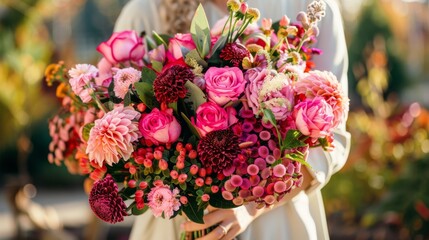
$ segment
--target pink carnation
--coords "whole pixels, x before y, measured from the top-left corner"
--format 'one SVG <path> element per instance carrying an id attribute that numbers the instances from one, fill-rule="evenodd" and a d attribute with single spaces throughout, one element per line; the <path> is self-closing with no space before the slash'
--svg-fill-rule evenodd
<path id="1" fill-rule="evenodd" d="M 140 117 L 140 113 L 136 111 L 131 107 L 126 107 L 120 106 L 107 113 L 100 119 L 96 120 L 93 128 L 91 129 L 88 141 L 88 146 L 86 150 L 90 161 L 96 161 L 101 167 L 105 161 L 110 167 L 113 163 L 117 163 L 122 158 L 127 161 L 134 150 L 132 143 L 140 138 L 141 134 L 138 128 L 138 122 L 136 122 Z"/>
<path id="2" fill-rule="evenodd" d="M 177 198 L 179 191 L 176 187 L 172 192 L 169 187 L 164 185 L 156 186 L 152 188 L 148 195 L 148 205 L 151 209 L 155 217 L 160 217 L 164 212 L 164 217 L 167 219 L 174 215 L 174 211 L 178 211 L 180 207 L 180 202 Z"/>
<path id="3" fill-rule="evenodd" d="M 323 71 L 311 71 L 303 76 L 296 84 L 296 90 L 297 94 L 303 94 L 306 98 L 311 98 L 321 97 L 325 99 L 327 103 L 331 106 L 335 117 L 334 118 L 333 123 L 334 127 L 338 127 L 339 123 L 343 121 L 345 114 L 348 110 L 349 101 L 343 90 L 341 86 L 338 82 L 335 76 L 331 72 Z"/>
<path id="4" fill-rule="evenodd" d="M 129 68 L 119 69 L 113 77 L 114 81 L 114 92 L 117 97 L 124 99 L 124 98 L 128 91 L 131 85 L 131 87 L 133 87 L 135 82 L 139 81 L 141 77 L 141 72 L 131 67 L 127 67 Z"/>
<path id="5" fill-rule="evenodd" d="M 321 97 L 317 97 L 313 99 L 307 99 L 299 103 L 294 107 L 293 116 L 294 117 L 296 126 L 302 134 L 316 139 L 326 137 L 332 131 L 333 127 L 333 119 L 334 117 L 331 106 Z"/>
<path id="6" fill-rule="evenodd" d="M 86 88 L 90 87 L 90 81 L 96 77 L 98 73 L 98 69 L 94 66 L 89 64 L 77 64 L 74 68 L 70 69 L 68 73 L 69 73 L 70 77 L 69 82 L 71 86 L 74 93 L 82 98 L 86 98 L 84 96 L 80 96 L 83 90 Z M 83 101 L 86 102 L 90 102 L 88 101 Z"/>

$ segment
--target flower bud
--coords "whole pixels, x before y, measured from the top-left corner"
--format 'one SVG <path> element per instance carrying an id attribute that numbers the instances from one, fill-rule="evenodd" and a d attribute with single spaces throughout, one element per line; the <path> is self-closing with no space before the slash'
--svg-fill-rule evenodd
<path id="1" fill-rule="evenodd" d="M 227 2 L 227 6 L 229 10 L 233 12 L 238 12 L 236 11 L 240 10 L 241 4 L 239 0 L 228 0 Z"/>
<path id="2" fill-rule="evenodd" d="M 290 21 L 290 20 L 285 14 L 281 19 L 279 23 L 279 24 L 281 27 L 285 27 L 289 25 Z"/>

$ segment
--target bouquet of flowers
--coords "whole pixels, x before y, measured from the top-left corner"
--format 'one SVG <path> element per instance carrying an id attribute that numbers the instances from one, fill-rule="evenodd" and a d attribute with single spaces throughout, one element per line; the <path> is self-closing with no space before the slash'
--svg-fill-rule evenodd
<path id="1" fill-rule="evenodd" d="M 106 222 L 115 223 L 123 220 L 124 216 L 141 214 L 150 209 L 155 217 L 171 218 L 183 213 L 192 221 L 202 223 L 204 211 L 208 205 L 219 208 L 230 208 L 253 202 L 262 208 L 276 203 L 303 181 L 301 166 L 308 165 L 306 158 L 309 147 L 321 147 L 328 151 L 333 148 L 333 129 L 339 125 L 348 110 L 348 101 L 333 73 L 312 70 L 312 56 L 321 52 L 311 46 L 318 34 L 317 22 L 323 17 L 325 4 L 316 0 L 308 6 L 308 11 L 299 13 L 295 24 L 286 15 L 275 25 L 270 19 L 262 19 L 261 26 L 256 25 L 260 12 L 240 0 L 229 0 L 228 4 L 229 16 L 220 20 L 211 30 L 202 6 L 197 9 L 189 32 L 172 36 L 159 35 L 155 33 L 151 36 L 139 35 L 133 31 L 117 32 L 96 48 L 103 56 L 97 67 L 89 64 L 79 64 L 67 70 L 62 62 L 48 66 L 46 73 L 47 83 L 59 82 L 56 95 L 63 100 L 59 113 L 50 121 L 49 130 L 53 140 L 50 145 L 49 161 L 58 164 L 65 163 L 71 172 L 86 174 L 95 181 L 89 195 L 89 203 L 95 214 Z"/>

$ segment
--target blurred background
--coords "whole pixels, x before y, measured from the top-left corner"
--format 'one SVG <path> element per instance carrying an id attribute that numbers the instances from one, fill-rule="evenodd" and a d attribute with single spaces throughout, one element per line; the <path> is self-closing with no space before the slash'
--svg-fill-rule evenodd
<path id="1" fill-rule="evenodd" d="M 330 230 L 331 239 L 429 239 L 429 93 L 429 0 L 338 0 L 343 14 L 350 61 L 349 72 L 349 92 L 351 100 L 348 128 L 352 135 L 352 147 L 348 163 L 339 173 L 333 176 L 323 191 Z M 110 37 L 114 22 L 126 0 L 0 0 L 0 235 L 0 239 L 127 239 L 133 218 L 129 218 L 124 223 L 113 225 L 101 223 L 93 217 L 87 203 L 87 198 L 83 190 L 84 177 L 68 173 L 67 168 L 49 164 L 47 158 L 49 141 L 48 119 L 52 117 L 59 105 L 55 96 L 54 88 L 48 88 L 43 78 L 45 68 L 49 63 L 63 60 L 69 66 L 79 62 L 96 63 L 99 57 L 95 50 L 96 45 Z"/>

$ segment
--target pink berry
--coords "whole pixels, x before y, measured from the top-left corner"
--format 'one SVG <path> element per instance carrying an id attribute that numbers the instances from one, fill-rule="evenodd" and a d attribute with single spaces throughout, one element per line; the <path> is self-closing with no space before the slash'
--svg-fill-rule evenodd
<path id="1" fill-rule="evenodd" d="M 259 171 L 259 167 L 255 164 L 250 164 L 247 168 L 247 170 L 248 174 L 254 176 L 252 175 L 257 175 Z"/>
<path id="2" fill-rule="evenodd" d="M 235 187 L 240 187 L 243 182 L 243 180 L 241 176 L 237 175 L 233 175 L 230 180 L 232 186 Z"/>
<path id="3" fill-rule="evenodd" d="M 286 167 L 283 165 L 281 164 L 279 164 L 273 167 L 273 175 L 276 177 L 283 177 L 286 173 Z"/>
<path id="4" fill-rule="evenodd" d="M 252 192 L 253 196 L 258 197 L 260 197 L 264 195 L 264 191 L 265 192 L 263 187 L 259 186 L 255 186 L 252 190 Z"/>
<path id="5" fill-rule="evenodd" d="M 226 200 L 232 200 L 233 198 L 233 196 L 231 192 L 227 191 L 223 191 L 222 194 L 223 198 Z"/>
<path id="6" fill-rule="evenodd" d="M 282 181 L 277 181 L 274 185 L 274 191 L 278 193 L 282 193 L 286 191 L 286 184 Z"/>

